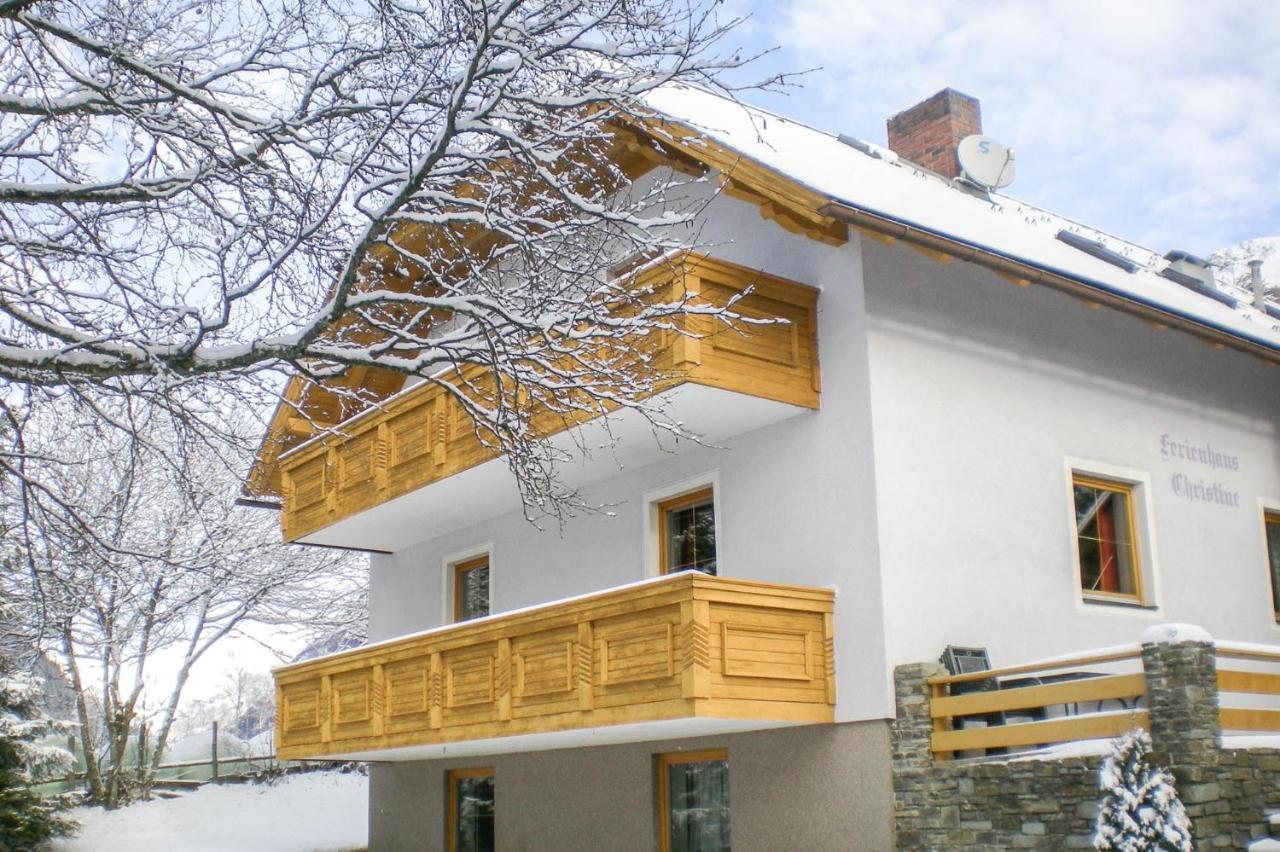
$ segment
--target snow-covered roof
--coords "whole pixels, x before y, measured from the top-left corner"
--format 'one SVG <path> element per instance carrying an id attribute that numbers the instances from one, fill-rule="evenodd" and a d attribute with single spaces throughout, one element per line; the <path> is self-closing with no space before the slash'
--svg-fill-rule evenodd
<path id="1" fill-rule="evenodd" d="M 903 159 L 883 147 L 844 138 L 704 90 L 686 86 L 668 86 L 648 94 L 646 103 L 659 113 L 809 189 L 830 198 L 835 203 L 964 244 L 988 254 L 1025 264 L 1272 350 L 1280 352 L 1280 321 L 1252 307 L 1246 298 L 1233 306 L 1188 288 L 1160 274 L 1170 263 L 1159 253 L 1005 195 L 976 192 Z M 1091 252 L 1085 248 L 1090 242 L 1103 250 Z"/>

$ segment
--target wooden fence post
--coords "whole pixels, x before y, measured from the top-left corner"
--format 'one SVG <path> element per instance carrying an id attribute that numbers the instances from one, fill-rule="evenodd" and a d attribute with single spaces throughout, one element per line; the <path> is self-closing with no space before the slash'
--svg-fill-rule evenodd
<path id="1" fill-rule="evenodd" d="M 211 781 L 216 784 L 219 783 L 218 735 L 219 723 L 215 719 L 212 723 L 211 773 Z"/>

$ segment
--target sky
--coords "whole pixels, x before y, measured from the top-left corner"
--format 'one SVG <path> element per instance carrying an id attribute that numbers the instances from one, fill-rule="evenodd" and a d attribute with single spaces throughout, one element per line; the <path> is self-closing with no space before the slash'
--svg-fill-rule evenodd
<path id="1" fill-rule="evenodd" d="M 813 69 L 785 94 L 746 92 L 742 99 L 823 129 L 885 144 L 885 119 L 948 86 L 980 99 L 984 132 L 1017 151 L 1017 178 L 1005 193 L 1163 252 L 1175 248 L 1203 254 L 1256 237 L 1280 235 L 1280 0 L 1105 0 L 886 0 L 725 0 L 727 13 L 751 15 L 733 40 L 753 50 L 779 47 L 756 64 L 756 74 Z"/>

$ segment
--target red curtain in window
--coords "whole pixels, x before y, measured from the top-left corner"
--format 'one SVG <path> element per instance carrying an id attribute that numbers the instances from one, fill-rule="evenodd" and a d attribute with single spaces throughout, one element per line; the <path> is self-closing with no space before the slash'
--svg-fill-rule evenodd
<path id="1" fill-rule="evenodd" d="M 1116 534 L 1115 518 L 1113 498 L 1109 496 L 1106 501 L 1099 509 L 1097 514 L 1100 561 L 1100 576 L 1097 589 L 1098 591 L 1120 593 L 1120 582 Z"/>

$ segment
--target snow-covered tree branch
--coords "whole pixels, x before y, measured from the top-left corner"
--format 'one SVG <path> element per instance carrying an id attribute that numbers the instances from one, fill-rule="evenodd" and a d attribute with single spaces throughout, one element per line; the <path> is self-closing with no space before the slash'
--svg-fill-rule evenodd
<path id="1" fill-rule="evenodd" d="M 567 411 L 640 408 L 658 427 L 680 431 L 647 399 L 659 378 L 637 353 L 637 342 L 691 311 L 730 314 L 610 277 L 619 261 L 656 255 L 688 243 L 695 207 L 678 188 L 698 176 L 665 169 L 660 179 L 634 184 L 607 151 L 638 143 L 628 127 L 645 116 L 644 94 L 676 80 L 721 87 L 720 74 L 747 61 L 719 45 L 734 22 L 718 19 L 715 4 L 676 0 L 455 0 L 336 3 L 330 0 L 75 2 L 0 3 L 4 83 L 0 114 L 0 381 L 49 394 L 84 388 L 172 405 L 191 384 L 242 380 L 282 366 L 320 380 L 360 367 L 391 371 L 435 382 L 464 399 L 482 437 L 508 452 L 528 503 L 554 512 L 560 504 L 551 458 L 528 431 L 527 407 L 546 403 Z"/>

